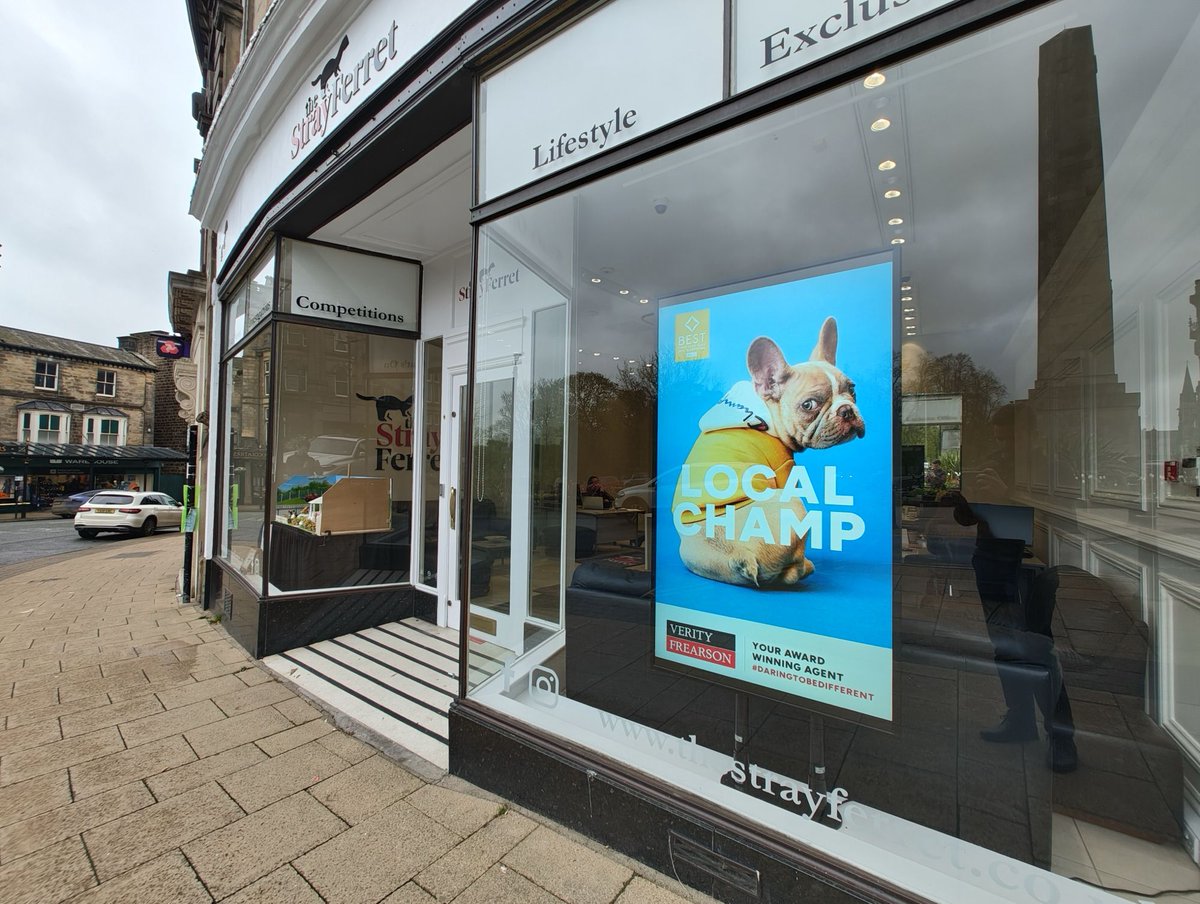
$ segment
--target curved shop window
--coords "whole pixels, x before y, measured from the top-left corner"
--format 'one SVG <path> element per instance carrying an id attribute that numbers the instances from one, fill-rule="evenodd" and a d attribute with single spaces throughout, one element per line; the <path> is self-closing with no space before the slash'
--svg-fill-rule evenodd
<path id="1" fill-rule="evenodd" d="M 415 325 L 420 269 L 414 263 L 284 239 L 276 285 L 273 257 L 254 271 L 256 275 L 231 295 L 225 334 L 235 340 L 255 285 L 274 298 L 275 316 L 255 316 L 266 323 L 235 347 L 225 364 L 226 480 L 222 559 L 269 595 L 410 582 L 412 498 L 426 444 L 417 440 L 416 341 L 378 327 L 374 321 Z"/>
<path id="2" fill-rule="evenodd" d="M 479 291 L 471 576 L 470 695 L 483 705 L 644 773 L 733 818 L 935 900 L 1116 900 L 1101 888 L 1143 893 L 1200 889 L 1200 874 L 1184 845 L 1200 828 L 1200 683 L 1200 569 L 1199 232 L 1194 228 L 1200 148 L 1194 87 L 1200 77 L 1200 8 L 1194 2 L 1056 2 L 731 130 L 490 222 L 480 231 L 480 271 L 517 275 Z"/>

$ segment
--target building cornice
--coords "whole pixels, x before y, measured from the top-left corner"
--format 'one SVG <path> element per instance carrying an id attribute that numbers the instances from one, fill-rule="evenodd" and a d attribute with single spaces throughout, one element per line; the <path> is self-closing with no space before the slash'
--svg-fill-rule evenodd
<path id="1" fill-rule="evenodd" d="M 359 0 L 351 5 L 333 0 L 299 0 L 280 2 L 273 3 L 242 56 L 215 111 L 191 199 L 190 212 L 206 228 L 218 231 L 221 224 L 214 221 L 228 206 L 246 168 L 259 147 L 265 133 L 283 113 L 316 60 L 343 32 L 346 24 L 358 16 L 371 0 Z"/>

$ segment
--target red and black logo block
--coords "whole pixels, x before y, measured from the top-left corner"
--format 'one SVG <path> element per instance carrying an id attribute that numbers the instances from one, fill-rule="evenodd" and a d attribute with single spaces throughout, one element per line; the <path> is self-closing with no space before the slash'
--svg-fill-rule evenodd
<path id="1" fill-rule="evenodd" d="M 700 660 L 716 665 L 732 669 L 736 667 L 736 637 L 732 634 L 690 624 L 668 620 L 666 624 L 665 648 L 667 652 Z"/>

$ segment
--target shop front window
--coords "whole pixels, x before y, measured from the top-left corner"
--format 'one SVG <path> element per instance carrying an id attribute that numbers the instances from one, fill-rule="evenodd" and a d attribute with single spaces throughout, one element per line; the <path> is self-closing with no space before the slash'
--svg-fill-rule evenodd
<path id="1" fill-rule="evenodd" d="M 412 547 L 412 505 L 414 478 L 421 461 L 420 443 L 414 444 L 415 341 L 409 339 L 336 330 L 317 325 L 281 324 L 280 375 L 275 404 L 275 448 L 273 478 L 269 593 L 408 582 Z"/>
<path id="2" fill-rule="evenodd" d="M 246 578 L 261 578 L 267 505 L 266 489 L 267 439 L 271 330 L 266 327 L 225 364 L 224 419 L 226 434 L 223 452 L 225 471 L 223 509 L 226 514 L 220 549 L 221 558 Z"/>
<path id="3" fill-rule="evenodd" d="M 480 271 L 512 276 L 478 291 L 472 485 L 470 695 L 483 706 L 673 784 L 682 795 L 870 873 L 895 860 L 914 864 L 916 891 L 936 900 L 1116 901 L 1103 888 L 1147 894 L 1200 887 L 1185 841 L 1200 832 L 1200 698 L 1195 677 L 1200 659 L 1200 357 L 1200 233 L 1193 228 L 1200 132 L 1190 111 L 1200 67 L 1200 9 L 1193 3 L 1154 3 L 1154 14 L 1115 0 L 1063 0 L 484 225 L 479 236 Z"/>

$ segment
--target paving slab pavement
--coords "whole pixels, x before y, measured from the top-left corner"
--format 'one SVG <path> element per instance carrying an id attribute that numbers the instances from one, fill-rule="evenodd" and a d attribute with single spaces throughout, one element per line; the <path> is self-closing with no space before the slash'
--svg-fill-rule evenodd
<path id="1" fill-rule="evenodd" d="M 182 544 L 156 543 L 151 553 L 114 544 L 73 557 L 0 569 L 0 899 L 9 904 L 226 901 L 235 903 L 382 902 L 389 904 L 491 904 L 495 902 L 564 902 L 568 904 L 680 904 L 711 899 L 538 816 L 524 812 L 400 750 L 396 759 L 335 727 L 334 720 L 254 662 L 196 607 L 179 605 L 174 591 Z"/>

